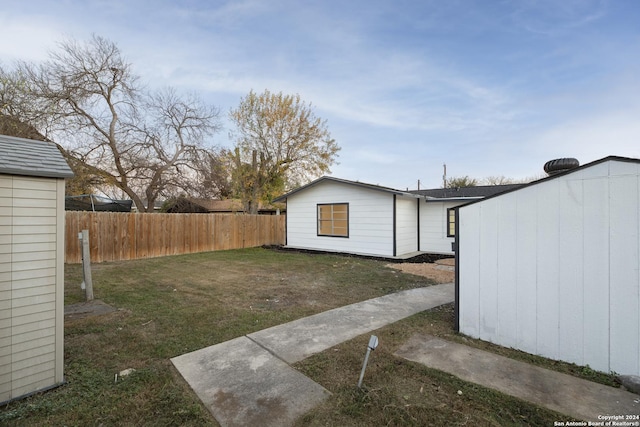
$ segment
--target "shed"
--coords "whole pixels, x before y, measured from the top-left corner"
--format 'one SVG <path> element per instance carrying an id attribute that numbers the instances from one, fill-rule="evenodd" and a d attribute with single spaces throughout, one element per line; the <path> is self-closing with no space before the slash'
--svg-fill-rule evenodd
<path id="1" fill-rule="evenodd" d="M 532 183 L 515 190 L 459 207 L 457 222 L 457 270 L 456 289 L 457 327 L 466 335 L 553 359 L 589 366 L 599 371 L 640 376 L 640 160 L 611 156 Z"/>
<path id="2" fill-rule="evenodd" d="M 286 201 L 286 245 L 293 248 L 357 254 L 362 255 L 393 258 L 410 256 L 418 253 L 419 243 L 418 223 L 419 195 L 386 187 L 324 176 L 292 191 L 274 200 L 274 202 Z"/>
<path id="3" fill-rule="evenodd" d="M 61 384 L 63 379 L 64 263 L 64 214 L 65 178 L 74 176 L 57 146 L 50 142 L 37 141 L 0 135 L 0 402 L 8 401 Z"/>

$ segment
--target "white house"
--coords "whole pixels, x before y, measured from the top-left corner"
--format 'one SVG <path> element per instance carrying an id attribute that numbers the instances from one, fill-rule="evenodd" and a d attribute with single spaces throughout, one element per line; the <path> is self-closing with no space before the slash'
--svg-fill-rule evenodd
<path id="1" fill-rule="evenodd" d="M 454 222 L 453 208 L 458 205 L 519 186 L 489 186 L 411 191 L 405 191 L 330 177 L 322 177 L 304 186 L 298 188 L 274 200 L 276 202 L 286 201 L 287 206 L 286 225 L 286 246 L 292 248 L 336 252 L 390 258 L 407 258 L 425 253 L 453 256 L 452 244 L 454 240 Z"/>
<path id="2" fill-rule="evenodd" d="M 420 251 L 425 253 L 445 255 L 455 255 L 452 246 L 455 240 L 455 208 L 463 204 L 482 199 L 503 192 L 519 188 L 523 184 L 509 184 L 505 185 L 478 186 L 455 188 L 443 188 L 412 191 L 410 192 L 425 197 L 421 200 L 420 213 Z"/>
<path id="3" fill-rule="evenodd" d="M 0 136 L 0 403 L 59 385 L 63 382 L 64 264 L 64 199 L 65 191 L 64 178 L 74 176 L 54 143 Z"/>
<path id="4" fill-rule="evenodd" d="M 286 245 L 293 248 L 340 252 L 385 257 L 395 257 L 399 255 L 417 253 L 419 246 L 417 229 L 419 202 L 419 196 L 409 193 L 385 187 L 327 177 L 323 177 L 278 198 L 274 202 L 287 201 L 286 228 Z"/>
<path id="5" fill-rule="evenodd" d="M 554 359 L 588 366 L 599 371 L 640 376 L 640 159 L 608 157 L 572 170 L 534 182 L 519 189 L 459 207 L 457 223 L 457 321 L 460 332 L 473 337 Z"/>

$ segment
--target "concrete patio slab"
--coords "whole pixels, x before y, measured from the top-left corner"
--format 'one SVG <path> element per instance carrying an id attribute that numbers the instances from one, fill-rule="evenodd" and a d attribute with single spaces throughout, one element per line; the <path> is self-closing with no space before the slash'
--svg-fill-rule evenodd
<path id="1" fill-rule="evenodd" d="M 222 426 L 258 425 L 263 426 L 283 426 L 292 425 L 295 419 L 312 409 L 330 395 L 328 391 L 288 365 L 331 347 L 419 312 L 454 301 L 454 288 L 452 283 L 424 288 L 407 290 L 343 307 L 257 332 L 170 359 L 174 365 Z"/>
<path id="2" fill-rule="evenodd" d="M 349 305 L 249 334 L 248 337 L 269 350 L 288 363 L 294 363 L 343 342 L 428 309 L 454 301 L 454 284 L 443 284 L 422 288 L 412 289 Z"/>
<path id="3" fill-rule="evenodd" d="M 170 359 L 174 365 L 214 416 L 221 426 L 276 426 L 291 425 L 294 420 L 325 400 L 331 393 L 246 337 L 240 337 L 226 342 Z"/>
<path id="4" fill-rule="evenodd" d="M 485 351 L 426 335 L 415 335 L 395 353 L 395 355 L 454 375 L 464 380 L 485 386 L 584 421 L 605 424 L 604 416 L 627 416 L 640 414 L 640 396 L 623 390 L 595 383 L 511 359 Z M 626 419 L 619 417 L 618 421 Z"/>

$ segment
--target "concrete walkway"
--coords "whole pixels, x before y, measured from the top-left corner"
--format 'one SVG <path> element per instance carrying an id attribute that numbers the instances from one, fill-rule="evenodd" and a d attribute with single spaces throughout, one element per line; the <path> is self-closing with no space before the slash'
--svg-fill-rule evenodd
<path id="1" fill-rule="evenodd" d="M 397 351 L 395 355 L 451 374 L 467 381 L 485 386 L 584 421 L 593 423 L 589 425 L 607 425 L 606 420 L 629 421 L 623 417 L 640 414 L 640 396 L 617 388 L 610 387 L 539 367 L 474 348 L 426 335 L 415 335 Z M 623 418 L 602 418 L 607 416 L 620 416 Z"/>
<path id="2" fill-rule="evenodd" d="M 326 390 L 288 365 L 343 342 L 415 314 L 454 301 L 453 283 L 404 291 L 339 308 L 257 332 L 171 359 L 174 365 L 222 426 L 244 426 L 248 425 L 277 426 L 291 425 L 296 419 L 320 403 L 331 394 Z"/>
<path id="3" fill-rule="evenodd" d="M 291 425 L 298 418 L 321 403 L 330 395 L 329 391 L 294 369 L 289 365 L 338 344 L 425 310 L 454 301 L 454 284 L 446 284 L 400 292 L 332 310 L 260 331 L 171 359 L 174 365 L 222 426 L 244 426 L 248 425 L 277 426 Z M 488 352 L 425 335 L 416 335 L 398 350 L 394 355 L 455 375 L 464 380 L 482 385 L 576 418 L 605 424 L 603 419 L 598 417 L 640 414 L 640 396 L 618 389 L 601 385 L 510 359 Z"/>

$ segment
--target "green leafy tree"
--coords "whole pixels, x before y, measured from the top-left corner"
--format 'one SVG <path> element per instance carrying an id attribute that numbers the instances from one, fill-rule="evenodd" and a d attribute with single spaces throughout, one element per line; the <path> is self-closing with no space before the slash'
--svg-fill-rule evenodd
<path id="1" fill-rule="evenodd" d="M 300 183 L 330 172 L 330 167 L 335 161 L 340 148 L 330 134 L 325 120 L 316 117 L 311 106 L 302 101 L 299 95 L 284 95 L 266 90 L 260 95 L 252 91 L 242 99 L 238 107 L 230 111 L 230 118 L 236 126 L 235 139 L 235 150 L 228 152 L 233 164 L 232 179 L 236 196 L 242 199 L 245 209 L 251 213 L 257 213 L 260 200 L 268 202 L 275 196 Z"/>

